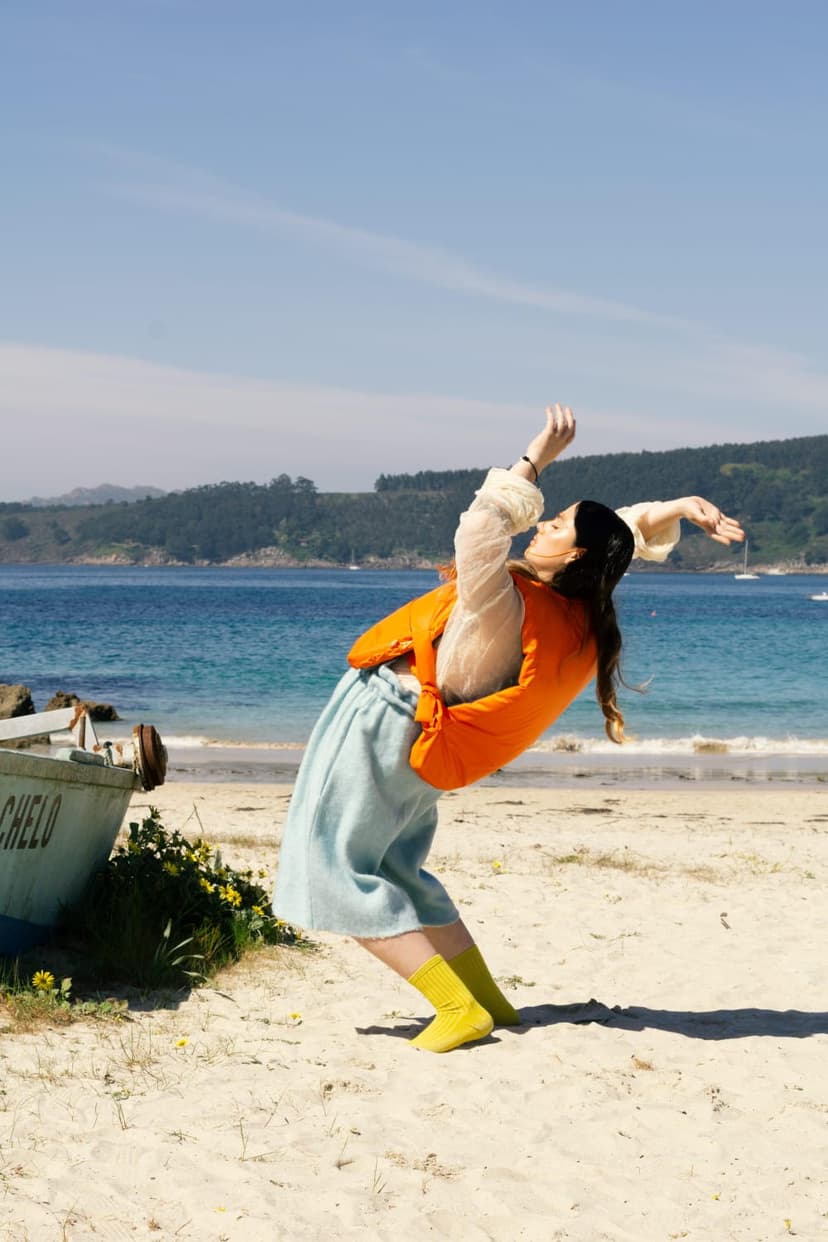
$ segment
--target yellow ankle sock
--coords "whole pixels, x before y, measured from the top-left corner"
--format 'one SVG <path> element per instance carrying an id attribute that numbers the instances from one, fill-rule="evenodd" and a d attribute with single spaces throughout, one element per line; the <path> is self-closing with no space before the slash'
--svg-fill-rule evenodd
<path id="1" fill-rule="evenodd" d="M 449 966 L 465 985 L 482 1007 L 489 1012 L 496 1025 L 520 1025 L 522 1020 L 520 1015 L 503 994 L 495 982 L 477 946 L 473 945 L 449 961 Z"/>
<path id="2" fill-rule="evenodd" d="M 436 1008 L 436 1017 L 420 1034 L 410 1041 L 414 1047 L 435 1052 L 446 1052 L 468 1042 L 484 1038 L 492 1031 L 493 1023 L 490 1014 L 479 1005 L 471 993 L 440 955 L 434 955 L 407 980 Z"/>

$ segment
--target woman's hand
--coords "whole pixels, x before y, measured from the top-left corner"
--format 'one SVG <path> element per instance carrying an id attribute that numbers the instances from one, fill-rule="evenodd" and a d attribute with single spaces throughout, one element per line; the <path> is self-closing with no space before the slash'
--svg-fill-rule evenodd
<path id="1" fill-rule="evenodd" d="M 576 423 L 571 409 L 558 403 L 546 408 L 546 426 L 532 439 L 527 447 L 526 454 L 539 475 L 553 460 L 559 456 L 575 437 Z M 527 463 L 519 461 L 513 469 L 517 470 L 522 466 L 528 471 Z M 526 477 L 531 477 L 527 472 Z"/>
<path id="2" fill-rule="evenodd" d="M 738 521 L 729 517 L 706 499 L 696 496 L 681 497 L 681 515 L 698 526 L 714 541 L 727 545 L 734 541 L 741 542 L 745 537 L 743 529 Z"/>
<path id="3" fill-rule="evenodd" d="M 714 541 L 727 545 L 734 541 L 743 541 L 745 536 L 739 522 L 722 513 L 713 503 L 699 496 L 687 496 L 668 501 L 651 502 L 644 512 L 637 517 L 637 525 L 644 539 L 648 541 L 665 531 L 676 519 L 685 518 L 698 526 Z"/>

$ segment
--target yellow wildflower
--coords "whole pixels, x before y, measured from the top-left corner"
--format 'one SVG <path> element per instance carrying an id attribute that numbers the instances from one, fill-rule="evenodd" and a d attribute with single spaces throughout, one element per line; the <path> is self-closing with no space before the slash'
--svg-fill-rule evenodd
<path id="1" fill-rule="evenodd" d="M 503 866 L 502 862 L 498 860 L 494 860 L 491 863 L 492 870 L 496 872 L 502 870 Z"/>
<path id="2" fill-rule="evenodd" d="M 182 1037 L 176 1041 L 176 1047 L 183 1047 L 187 1046 L 189 1041 L 187 1037 Z"/>
<path id="3" fill-rule="evenodd" d="M 208 880 L 204 877 L 201 877 L 199 881 L 200 886 L 205 892 L 210 893 L 215 892 L 215 885 Z"/>
<path id="4" fill-rule="evenodd" d="M 253 905 L 252 908 L 253 913 L 261 917 L 264 917 L 265 913 L 264 909 L 258 905 Z"/>
<path id="5" fill-rule="evenodd" d="M 219 893 L 222 899 L 230 905 L 236 907 L 241 906 L 241 894 L 234 888 L 230 885 L 221 885 L 219 888 Z"/>
<path id="6" fill-rule="evenodd" d="M 43 992 L 49 992 L 54 988 L 55 982 L 55 977 L 49 970 L 37 970 L 32 977 L 32 986 L 37 990 Z"/>
<path id="7" fill-rule="evenodd" d="M 180 872 L 180 867 L 172 862 L 168 861 L 163 864 L 163 870 L 168 874 L 172 876 L 178 876 Z"/>
<path id="8" fill-rule="evenodd" d="M 288 1015 L 291 1022 L 297 1025 L 302 1023 L 302 1017 L 301 1013 L 297 1012 L 293 1012 Z"/>

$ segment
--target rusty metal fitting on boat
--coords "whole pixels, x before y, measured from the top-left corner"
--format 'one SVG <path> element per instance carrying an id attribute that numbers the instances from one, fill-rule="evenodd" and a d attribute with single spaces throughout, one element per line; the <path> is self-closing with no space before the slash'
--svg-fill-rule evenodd
<path id="1" fill-rule="evenodd" d="M 167 767 L 167 751 L 154 725 L 140 724 L 134 727 L 132 733 L 134 745 L 134 760 L 135 770 L 141 781 L 143 789 L 148 792 L 163 784 L 165 779 Z"/>

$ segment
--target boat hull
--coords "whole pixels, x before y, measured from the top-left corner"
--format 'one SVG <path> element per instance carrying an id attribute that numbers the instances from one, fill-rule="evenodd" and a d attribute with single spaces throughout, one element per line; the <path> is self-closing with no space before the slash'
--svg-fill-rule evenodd
<path id="1" fill-rule="evenodd" d="M 137 783 L 132 771 L 0 749 L 0 954 L 13 955 L 48 938 L 64 907 L 78 899 L 93 872 L 107 861 Z"/>

